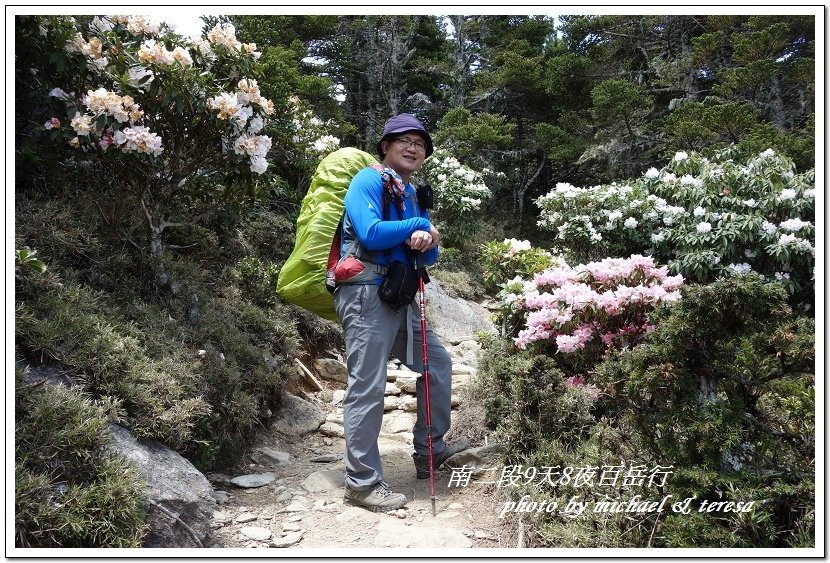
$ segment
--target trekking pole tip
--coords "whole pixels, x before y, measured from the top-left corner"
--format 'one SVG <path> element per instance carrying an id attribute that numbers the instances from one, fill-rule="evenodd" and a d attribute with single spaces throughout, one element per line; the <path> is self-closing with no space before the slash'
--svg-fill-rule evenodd
<path id="1" fill-rule="evenodd" d="M 436 498 L 434 497 L 431 498 L 432 508 L 432 512 L 433 516 L 436 516 Z"/>

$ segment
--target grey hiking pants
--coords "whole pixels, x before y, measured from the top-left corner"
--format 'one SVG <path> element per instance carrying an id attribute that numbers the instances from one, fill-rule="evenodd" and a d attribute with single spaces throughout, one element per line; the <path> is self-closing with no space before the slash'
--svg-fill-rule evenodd
<path id="1" fill-rule="evenodd" d="M 417 295 L 412 305 L 396 312 L 378 298 L 378 285 L 344 285 L 337 288 L 334 295 L 335 308 L 339 316 L 344 331 L 349 377 L 344 403 L 344 423 L 346 446 L 346 486 L 356 490 L 365 490 L 383 479 L 378 442 L 384 410 L 384 396 L 387 378 L 387 365 L 390 352 L 414 372 L 423 373 L 423 357 L 419 308 Z M 451 399 L 451 359 L 443 345 L 427 325 L 427 336 L 433 453 L 443 452 L 446 446 L 443 437 L 450 427 Z M 424 378 L 420 376 L 417 380 L 417 419 L 413 429 L 414 450 L 423 456 L 428 453 Z M 407 310 L 411 310 L 412 362 L 407 362 Z"/>

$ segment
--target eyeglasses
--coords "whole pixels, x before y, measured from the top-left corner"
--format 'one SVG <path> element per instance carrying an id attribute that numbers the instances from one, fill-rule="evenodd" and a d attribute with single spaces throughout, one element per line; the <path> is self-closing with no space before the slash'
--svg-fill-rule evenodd
<path id="1" fill-rule="evenodd" d="M 421 152 L 425 151 L 426 146 L 424 142 L 419 139 L 399 138 L 393 140 L 400 145 L 404 150 L 410 147 L 414 147 L 417 151 Z"/>

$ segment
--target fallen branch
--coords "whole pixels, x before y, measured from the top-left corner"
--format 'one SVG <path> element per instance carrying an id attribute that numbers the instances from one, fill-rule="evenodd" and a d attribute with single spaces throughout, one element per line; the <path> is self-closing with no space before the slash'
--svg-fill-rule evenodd
<path id="1" fill-rule="evenodd" d="M 324 390 L 321 384 L 306 366 L 297 358 L 294 359 L 300 369 L 300 373 L 307 379 L 316 390 L 320 391 Z"/>
<path id="2" fill-rule="evenodd" d="M 190 534 L 196 543 L 198 548 L 202 548 L 204 547 L 201 541 L 194 530 L 190 526 L 169 510 L 163 506 L 151 499 L 147 499 L 149 502 L 151 504 L 168 516 L 172 518 L 176 521 L 181 524 L 184 529 Z"/>

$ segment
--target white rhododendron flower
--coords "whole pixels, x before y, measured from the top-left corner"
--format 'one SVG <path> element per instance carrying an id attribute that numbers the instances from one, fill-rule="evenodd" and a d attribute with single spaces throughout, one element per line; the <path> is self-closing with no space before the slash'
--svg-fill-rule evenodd
<path id="1" fill-rule="evenodd" d="M 762 230 L 769 234 L 775 233 L 778 229 L 776 225 L 770 222 L 765 220 L 762 224 Z"/>
<path id="2" fill-rule="evenodd" d="M 72 120 L 71 119 L 70 125 L 74 130 L 78 136 L 88 136 L 93 129 L 93 124 L 91 116 L 77 112 Z"/>
<path id="3" fill-rule="evenodd" d="M 255 173 L 260 174 L 264 173 L 268 166 L 268 162 L 264 157 L 260 156 L 252 156 L 251 159 L 250 170 Z"/>
<path id="4" fill-rule="evenodd" d="M 149 86 L 155 78 L 153 71 L 145 67 L 137 65 L 129 68 L 128 71 L 128 81 L 131 86 L 142 89 L 148 88 Z"/>
<path id="5" fill-rule="evenodd" d="M 218 24 L 208 32 L 207 37 L 211 44 L 215 45 L 219 45 L 230 50 L 239 51 L 242 49 L 242 43 L 236 39 L 234 24 L 229 23 L 222 24 Z"/>
<path id="6" fill-rule="evenodd" d="M 711 231 L 712 227 L 710 223 L 706 222 L 702 222 L 697 225 L 696 229 L 698 233 L 707 233 Z"/>
<path id="7" fill-rule="evenodd" d="M 134 35 L 158 35 L 160 31 L 160 24 L 145 16 L 137 15 L 127 17 L 126 26 L 128 31 Z"/>
<path id="8" fill-rule="evenodd" d="M 180 46 L 177 46 L 172 53 L 174 60 L 180 63 L 184 67 L 189 67 L 193 65 L 193 61 L 189 51 Z"/>
<path id="9" fill-rule="evenodd" d="M 778 201 L 794 200 L 796 197 L 796 190 L 789 188 L 782 190 L 781 194 L 777 198 Z"/>
<path id="10" fill-rule="evenodd" d="M 752 271 L 751 265 L 747 263 L 741 263 L 739 264 L 730 264 L 728 267 L 734 272 L 739 275 L 745 275 Z"/>
<path id="11" fill-rule="evenodd" d="M 800 230 L 805 227 L 810 225 L 810 223 L 803 221 L 799 218 L 791 218 L 793 219 L 786 220 L 780 223 L 780 228 L 789 231 L 794 232 Z"/>
<path id="12" fill-rule="evenodd" d="M 224 92 L 218 96 L 208 99 L 208 107 L 218 111 L 218 115 L 219 119 L 226 120 L 235 116 L 240 109 L 240 106 L 236 95 L 235 95 Z"/>
<path id="13" fill-rule="evenodd" d="M 114 144 L 118 146 L 125 152 L 135 152 L 159 156 L 163 150 L 161 137 L 156 134 L 151 132 L 147 127 L 141 126 L 130 126 L 115 132 L 113 139 Z"/>

